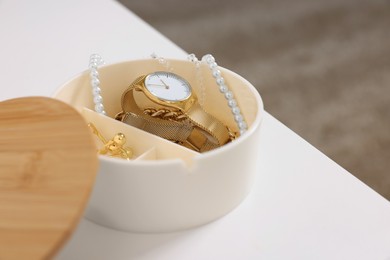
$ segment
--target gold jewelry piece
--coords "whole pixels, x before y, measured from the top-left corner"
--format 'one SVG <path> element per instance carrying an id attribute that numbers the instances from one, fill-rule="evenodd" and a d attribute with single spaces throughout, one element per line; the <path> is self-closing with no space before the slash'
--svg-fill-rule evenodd
<path id="1" fill-rule="evenodd" d="M 122 95 L 122 112 L 118 114 L 116 118 L 126 123 L 134 126 L 185 146 L 197 151 L 202 152 L 214 149 L 230 141 L 229 131 L 225 125 L 211 115 L 204 111 L 190 85 L 185 79 L 173 73 L 167 72 L 159 71 L 138 77 Z M 143 93 L 148 100 L 158 107 L 162 107 L 164 109 L 154 108 L 141 109 L 135 101 L 134 95 L 134 91 L 139 91 Z"/>
<path id="2" fill-rule="evenodd" d="M 126 139 L 125 135 L 122 133 L 117 133 L 111 140 L 107 141 L 92 123 L 87 124 L 91 129 L 94 134 L 99 138 L 104 145 L 101 149 L 98 150 L 98 153 L 103 155 L 108 154 L 115 157 L 120 157 L 124 159 L 130 160 L 133 156 L 133 152 L 132 151 L 129 147 L 125 147 Z"/>
<path id="3" fill-rule="evenodd" d="M 174 111 L 167 109 L 166 109 L 147 108 L 143 110 L 143 113 L 152 117 L 167 120 L 176 121 L 180 121 L 188 119 L 188 116 L 184 114 L 180 111 Z"/>

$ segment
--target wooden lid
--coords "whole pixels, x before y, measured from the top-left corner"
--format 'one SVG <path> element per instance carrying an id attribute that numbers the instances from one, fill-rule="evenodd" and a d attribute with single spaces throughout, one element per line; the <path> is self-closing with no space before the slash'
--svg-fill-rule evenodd
<path id="1" fill-rule="evenodd" d="M 71 234 L 82 214 L 94 182 L 98 166 L 96 150 L 90 130 L 81 115 L 70 106 L 57 100 L 43 97 L 29 97 L 16 99 L 0 102 L 0 259 L 45 259 L 53 257 L 58 250 Z"/>

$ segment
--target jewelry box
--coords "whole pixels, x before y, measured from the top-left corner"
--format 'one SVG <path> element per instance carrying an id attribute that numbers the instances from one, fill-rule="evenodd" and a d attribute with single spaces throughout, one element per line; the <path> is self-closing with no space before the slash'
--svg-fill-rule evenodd
<path id="1" fill-rule="evenodd" d="M 248 130 L 236 139 L 216 149 L 201 154 L 114 119 L 120 109 L 120 99 L 123 92 L 136 77 L 161 70 L 161 64 L 152 59 L 125 62 L 104 66 L 99 69 L 102 95 L 104 99 L 107 117 L 95 112 L 91 90 L 89 72 L 84 72 L 67 82 L 55 93 L 54 97 L 71 105 L 81 113 L 87 122 L 91 122 L 106 136 L 112 136 L 119 132 L 124 133 L 127 138 L 127 145 L 131 147 L 134 154 L 133 160 L 126 160 L 99 155 L 100 168 L 96 180 L 85 214 L 86 218 L 98 224 L 119 230 L 135 232 L 170 232 L 193 227 L 205 224 L 225 215 L 238 206 L 250 191 L 258 171 L 259 146 L 261 124 L 264 112 L 262 100 L 256 89 L 246 80 L 230 70 L 220 68 L 226 82 L 233 93 L 248 126 Z M 170 60 L 172 71 L 186 79 L 191 85 L 198 96 L 202 98 L 203 108 L 234 131 L 238 131 L 233 115 L 208 68 L 203 64 L 198 69 L 192 62 L 181 60 Z M 203 77 L 199 81 L 197 68 Z"/>

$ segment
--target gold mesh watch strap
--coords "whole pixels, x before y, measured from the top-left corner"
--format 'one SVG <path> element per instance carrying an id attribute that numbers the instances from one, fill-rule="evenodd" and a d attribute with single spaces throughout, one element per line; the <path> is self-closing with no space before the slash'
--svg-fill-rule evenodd
<path id="1" fill-rule="evenodd" d="M 123 111 L 124 112 L 132 112 L 141 115 L 143 112 L 138 106 L 135 101 L 133 93 L 134 89 L 142 83 L 145 78 L 145 76 L 140 76 L 135 80 L 123 94 L 122 96 L 121 103 Z"/>
<path id="2" fill-rule="evenodd" d="M 204 131 L 208 133 L 207 137 L 215 142 L 220 146 L 226 143 L 230 140 L 229 132 L 226 126 L 224 125 L 218 120 L 203 110 L 199 103 L 195 103 L 186 113 L 193 124 L 195 125 Z"/>
<path id="3" fill-rule="evenodd" d="M 192 131 L 191 133 L 184 144 L 186 146 L 197 151 L 202 152 L 208 151 L 216 148 L 220 146 L 222 146 L 214 141 L 216 140 L 209 136 L 209 134 L 202 129 L 201 129 L 196 126 L 194 126 Z"/>
<path id="4" fill-rule="evenodd" d="M 117 116 L 121 121 L 150 133 L 161 137 L 165 139 L 180 143 L 185 143 L 193 129 L 192 125 L 188 120 L 184 121 L 178 122 L 163 120 L 155 118 L 150 118 L 146 116 L 136 114 L 132 112 L 126 112 Z"/>

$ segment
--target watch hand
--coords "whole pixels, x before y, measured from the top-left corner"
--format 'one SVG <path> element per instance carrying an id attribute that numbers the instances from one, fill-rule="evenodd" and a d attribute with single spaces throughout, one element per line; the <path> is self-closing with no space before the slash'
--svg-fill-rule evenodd
<path id="1" fill-rule="evenodd" d="M 169 89 L 169 87 L 161 78 L 160 81 L 164 84 L 166 89 Z"/>
<path id="2" fill-rule="evenodd" d="M 165 86 L 166 89 L 169 89 L 169 87 L 157 74 L 157 76 L 160 80 Z"/>

